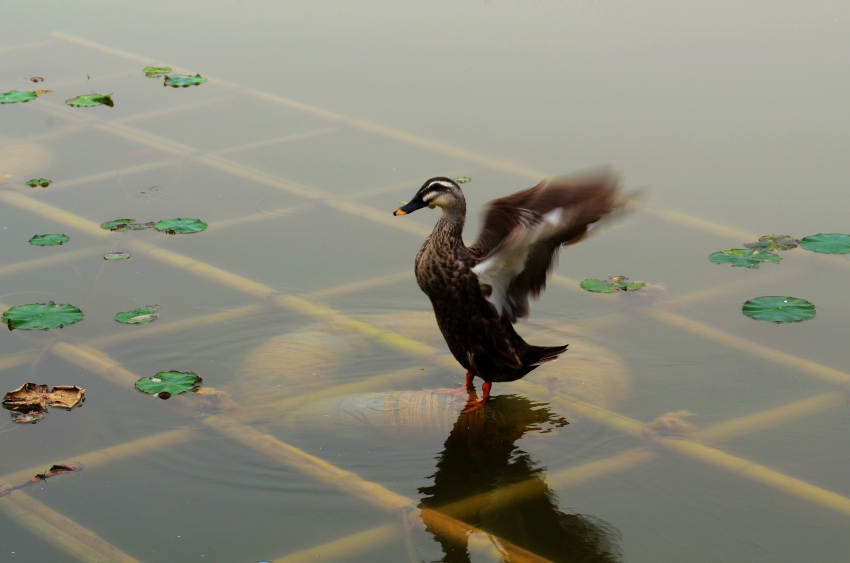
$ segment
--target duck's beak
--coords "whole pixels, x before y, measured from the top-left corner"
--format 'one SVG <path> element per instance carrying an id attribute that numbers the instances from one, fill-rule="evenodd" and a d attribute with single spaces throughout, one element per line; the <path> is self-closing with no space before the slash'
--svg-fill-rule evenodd
<path id="1" fill-rule="evenodd" d="M 405 215 L 411 213 L 416 210 L 424 207 L 427 205 L 419 198 L 415 198 L 414 200 L 404 205 L 393 212 L 393 215 L 396 216 Z"/>

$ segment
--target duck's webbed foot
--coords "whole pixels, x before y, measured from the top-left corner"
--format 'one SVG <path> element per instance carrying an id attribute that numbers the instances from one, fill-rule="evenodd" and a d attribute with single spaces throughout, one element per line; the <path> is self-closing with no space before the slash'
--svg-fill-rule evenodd
<path id="1" fill-rule="evenodd" d="M 483 394 L 481 400 L 477 400 L 474 390 L 470 393 L 469 400 L 465 409 L 461 411 L 461 414 L 467 414 L 483 408 L 489 398 L 492 382 L 485 382 L 482 386 L 482 390 Z"/>
<path id="2" fill-rule="evenodd" d="M 471 372 L 467 371 L 464 385 L 459 388 L 443 388 L 435 390 L 435 393 L 458 396 L 467 396 L 470 391 L 474 391 L 474 387 L 473 382 L 474 376 Z"/>

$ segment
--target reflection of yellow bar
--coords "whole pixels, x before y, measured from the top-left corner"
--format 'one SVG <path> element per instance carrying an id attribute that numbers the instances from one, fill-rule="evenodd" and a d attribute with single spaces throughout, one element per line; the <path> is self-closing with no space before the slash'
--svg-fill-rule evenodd
<path id="1" fill-rule="evenodd" d="M 324 563 L 336 561 L 344 561 L 359 555 L 379 549 L 401 535 L 401 530 L 398 524 L 389 524 L 345 537 L 313 548 L 309 548 L 274 560 L 272 563 L 314 563 L 317 559 Z"/>
<path id="2" fill-rule="evenodd" d="M 821 488 L 783 474 L 776 471 L 742 458 L 736 457 L 716 449 L 691 441 L 674 438 L 661 438 L 660 443 L 669 449 L 747 478 L 821 506 L 828 508 L 845 515 L 850 515 L 850 499 L 833 492 Z"/>
<path id="3" fill-rule="evenodd" d="M 544 477 L 536 478 L 501 487 L 489 492 L 476 495 L 437 508 L 438 512 L 460 519 L 471 516 L 485 507 L 489 510 L 495 510 L 512 505 L 534 495 L 539 495 L 546 487 L 546 480 L 551 488 L 557 488 L 574 486 L 641 465 L 655 457 L 655 453 L 649 447 L 640 447 L 607 458 L 564 469 Z"/>
<path id="4" fill-rule="evenodd" d="M 702 442 L 717 442 L 731 439 L 743 435 L 788 423 L 799 418 L 819 413 L 847 402 L 847 395 L 842 391 L 822 394 L 766 411 L 745 416 L 721 423 L 708 428 L 690 433 L 687 437 Z"/>
<path id="5" fill-rule="evenodd" d="M 676 314 L 656 309 L 646 309 L 647 314 L 674 327 L 683 328 L 693 333 L 713 341 L 720 343 L 748 354 L 777 364 L 790 367 L 819 378 L 835 383 L 844 384 L 850 381 L 850 374 L 831 368 L 810 360 L 806 360 L 778 350 L 749 341 L 743 338 L 728 334 Z"/>
<path id="6" fill-rule="evenodd" d="M 414 501 L 373 482 L 368 481 L 357 475 L 337 467 L 324 460 L 241 423 L 227 416 L 216 415 L 204 419 L 205 423 L 222 434 L 252 449 L 281 462 L 311 477 L 335 486 L 344 492 L 384 510 L 391 512 L 415 509 Z M 422 509 L 419 516 L 437 533 L 442 533 L 455 539 L 460 542 L 465 542 L 467 534 L 477 531 L 474 527 L 429 509 Z M 511 556 L 511 561 L 541 562 L 545 560 L 502 539 L 498 540 Z"/>

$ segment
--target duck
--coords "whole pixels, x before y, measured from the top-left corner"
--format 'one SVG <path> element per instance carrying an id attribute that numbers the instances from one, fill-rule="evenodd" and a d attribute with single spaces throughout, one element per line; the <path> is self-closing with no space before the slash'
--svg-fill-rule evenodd
<path id="1" fill-rule="evenodd" d="M 452 355 L 466 371 L 465 383 L 456 394 L 469 393 L 465 413 L 481 408 L 488 401 L 493 383 L 516 381 L 542 365 L 555 361 L 567 350 L 568 344 L 556 346 L 529 345 L 514 329 L 514 322 L 529 315 L 530 299 L 539 297 L 545 288 L 547 278 L 557 262 L 560 248 L 584 240 L 600 221 L 623 207 L 618 178 L 609 168 L 582 173 L 545 179 L 533 187 L 491 201 L 484 207 L 481 233 L 473 244 L 467 247 L 462 238 L 467 210 L 466 201 L 459 183 L 447 177 L 434 177 L 424 183 L 411 200 L 394 211 L 393 216 L 403 216 L 423 208 L 440 208 L 442 214 L 419 250 L 414 261 L 415 277 L 420 288 L 430 299 L 439 328 Z M 474 385 L 474 377 L 482 379 L 482 398 L 478 401 Z"/>

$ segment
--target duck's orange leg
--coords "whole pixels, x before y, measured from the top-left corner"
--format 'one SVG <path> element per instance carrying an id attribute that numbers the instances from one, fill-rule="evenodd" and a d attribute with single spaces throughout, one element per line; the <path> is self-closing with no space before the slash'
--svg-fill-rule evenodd
<path id="1" fill-rule="evenodd" d="M 492 385 L 492 382 L 484 382 L 482 386 L 482 393 L 483 391 L 482 399 L 479 401 L 475 399 L 471 396 L 466 408 L 460 414 L 466 414 L 477 410 L 483 407 L 489 398 Z"/>

